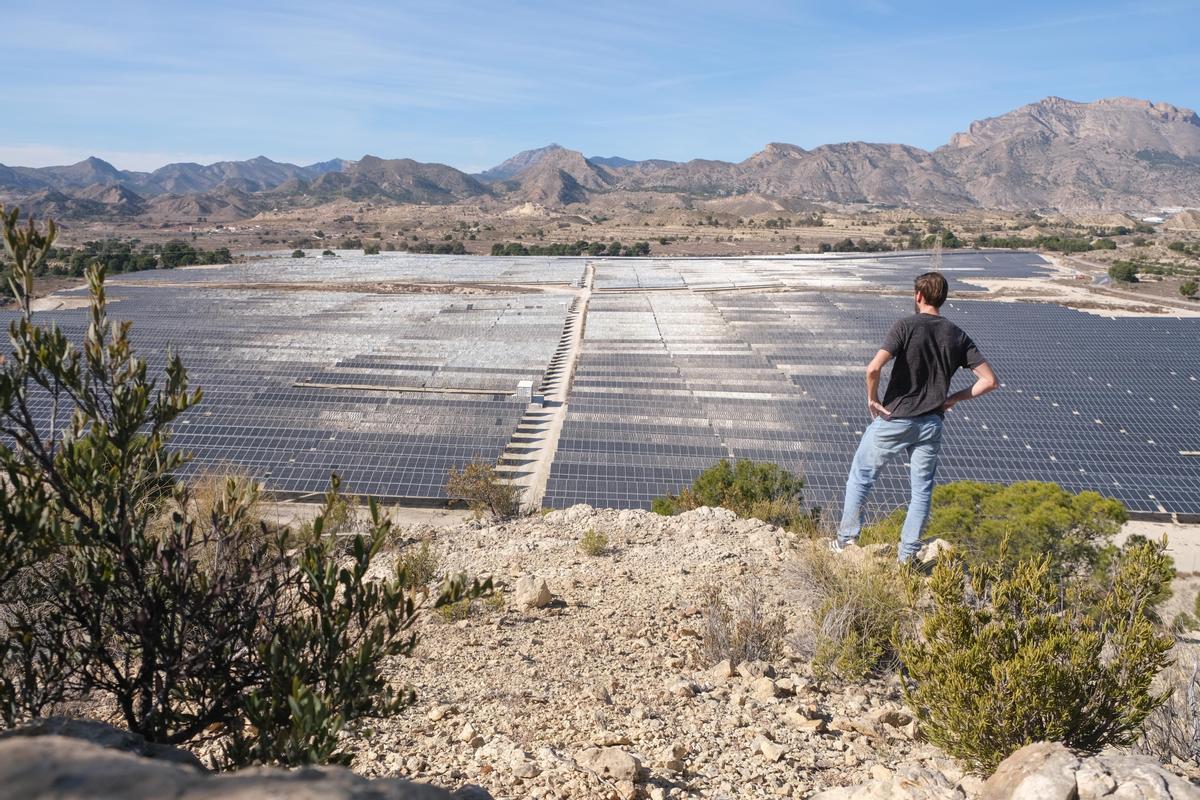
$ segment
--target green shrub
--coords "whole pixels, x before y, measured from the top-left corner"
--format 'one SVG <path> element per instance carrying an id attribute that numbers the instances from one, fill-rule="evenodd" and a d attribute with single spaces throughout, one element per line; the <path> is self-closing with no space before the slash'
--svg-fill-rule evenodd
<path id="1" fill-rule="evenodd" d="M 1129 262 L 1118 262 L 1109 268 L 1108 273 L 1111 279 L 1118 282 L 1131 283 L 1138 283 L 1137 271 L 1137 267 Z"/>
<path id="2" fill-rule="evenodd" d="M 488 515 L 495 520 L 509 519 L 519 514 L 521 493 L 520 488 L 501 479 L 492 465 L 481 461 L 474 461 L 459 469 L 454 467 L 450 470 L 445 489 L 448 496 L 452 499 L 465 501 L 470 509 L 478 516 Z"/>
<path id="3" fill-rule="evenodd" d="M 423 590 L 436 578 L 440 564 L 439 556 L 432 550 L 429 540 L 422 540 L 419 546 L 411 545 L 402 550 L 397 559 L 397 571 L 404 576 L 404 586 L 411 590 Z"/>
<path id="4" fill-rule="evenodd" d="M 738 588 L 725 591 L 715 586 L 708 586 L 703 591 L 703 612 L 702 648 L 704 656 L 711 664 L 727 659 L 734 664 L 756 660 L 770 662 L 781 656 L 786 624 L 783 615 L 767 609 L 768 596 L 759 580 L 750 580 Z"/>
<path id="5" fill-rule="evenodd" d="M 337 538 L 326 534 L 323 526 L 339 502 L 335 481 L 310 536 L 300 545 L 286 577 L 282 600 L 286 612 L 278 616 L 276 630 L 256 647 L 261 674 L 245 697 L 244 717 L 249 726 L 233 728 L 222 749 L 222 765 L 233 767 L 262 763 L 294 765 L 313 763 L 350 763 L 354 753 L 343 749 L 339 733 L 357 720 L 394 714 L 412 701 L 412 692 L 393 690 L 382 670 L 384 658 L 410 655 L 417 640 L 411 631 L 420 610 L 405 590 L 406 577 L 398 564 L 386 580 L 367 580 L 373 561 L 390 537 L 390 523 L 374 502 L 370 502 L 371 533 L 353 535 L 348 557 L 337 556 Z M 468 591 L 461 578 L 446 583 L 433 605 L 439 609 L 470 601 L 487 588 L 478 586 Z"/>
<path id="6" fill-rule="evenodd" d="M 364 245 L 363 250 L 364 255 L 375 255 L 379 254 L 380 250 L 380 245 L 377 243 L 373 243 Z"/>
<path id="7" fill-rule="evenodd" d="M 1110 542 L 1128 516 L 1121 503 L 1090 491 L 1074 495 L 1053 483 L 1029 481 L 1007 485 L 960 481 L 937 486 L 934 492 L 930 518 L 925 534 L 926 539 L 942 538 L 954 544 L 970 565 L 989 565 L 1004 555 L 1015 561 L 1043 554 L 1049 555 L 1055 574 L 1098 568 L 1116 553 Z M 860 540 L 863 544 L 898 542 L 905 511 L 899 509 L 880 522 L 865 529 Z"/>
<path id="8" fill-rule="evenodd" d="M 471 615 L 474 609 L 472 598 L 465 597 L 455 602 L 446 604 L 441 606 L 437 609 L 439 617 L 443 623 L 449 624 L 468 619 Z"/>
<path id="9" fill-rule="evenodd" d="M 679 494 L 656 498 L 652 503 L 652 512 L 668 516 L 706 506 L 727 508 L 739 516 L 758 519 L 785 528 L 810 530 L 816 526 L 816 510 L 805 511 L 802 506 L 803 479 L 775 464 L 742 459 L 732 463 L 724 459 L 697 476 L 691 487 L 682 490 Z"/>
<path id="10" fill-rule="evenodd" d="M 893 638 L 896 630 L 907 631 L 915 624 L 917 607 L 922 595 L 923 581 L 915 572 L 896 563 L 894 553 L 883 548 L 877 553 L 873 547 L 841 554 L 831 553 L 823 541 L 810 541 L 799 544 L 788 576 L 792 606 L 803 610 L 795 638 L 796 650 L 810 659 L 814 673 L 819 676 L 833 675 L 848 680 L 857 680 L 871 673 L 893 669 L 897 662 Z"/>
<path id="11" fill-rule="evenodd" d="M 1194 299 L 1200 291 L 1200 285 L 1198 285 L 1197 281 L 1190 279 L 1181 283 L 1179 290 L 1180 294 L 1187 299 Z"/>
<path id="12" fill-rule="evenodd" d="M 9 328 L 14 352 L 0 368 L 0 472 L 0 715 L 7 726 L 40 715 L 62 701 L 109 702 L 128 727 L 153 742 L 183 744 L 211 738 L 213 728 L 226 731 L 222 763 L 279 762 L 290 764 L 349 760 L 337 745 L 337 733 L 357 719 L 396 711 L 405 698 L 389 691 L 381 672 L 384 658 L 411 652 L 417 607 L 404 593 L 401 575 L 367 581 L 370 565 L 389 535 L 389 525 L 372 503 L 370 531 L 354 536 L 348 559 L 337 554 L 325 529 L 338 513 L 337 479 L 309 535 L 269 529 L 255 514 L 259 488 L 251 481 L 228 479 L 201 504 L 172 475 L 187 459 L 168 447 L 172 422 L 200 401 L 178 357 L 169 358 L 160 384 L 149 378 L 146 362 L 131 349 L 129 323 L 111 324 L 106 317 L 103 267 L 88 270 L 91 322 L 79 349 L 59 330 L 34 325 L 29 301 L 33 270 L 53 240 L 54 230 L 17 229 L 16 214 L 1 211 L 5 244 L 13 257 L 14 286 L 22 314 Z M 62 427 L 48 432 L 27 410 L 44 393 L 63 402 Z M 446 605 L 484 592 L 488 585 L 467 588 L 461 576 L 445 586 L 433 604 Z"/>
<path id="13" fill-rule="evenodd" d="M 306 255 L 305 251 L 301 249 L 296 249 L 291 253 L 291 257 L 296 258 L 304 258 Z"/>
<path id="14" fill-rule="evenodd" d="M 604 533 L 589 529 L 584 535 L 580 542 L 580 550 L 585 554 L 591 556 L 598 556 L 603 555 L 607 551 L 609 543 L 608 538 Z"/>
<path id="15" fill-rule="evenodd" d="M 1036 741 L 1060 741 L 1080 751 L 1094 752 L 1108 745 L 1127 745 L 1136 739 L 1143 721 L 1166 698 L 1150 691 L 1151 682 L 1167 663 L 1173 641 L 1150 620 L 1152 599 L 1162 594 L 1170 565 L 1162 546 L 1143 541 L 1126 550 L 1110 570 L 1108 588 L 1098 605 L 1090 601 L 1079 581 L 1059 582 L 1052 575 L 1050 558 L 1043 556 L 1022 560 L 1009 567 L 979 567 L 968 577 L 964 560 L 953 552 L 940 558 L 930 581 L 933 607 L 922 623 L 920 635 L 906 638 L 899 650 L 906 672 L 905 699 L 921 721 L 929 739 L 967 767 L 987 773 L 1018 748 Z"/>

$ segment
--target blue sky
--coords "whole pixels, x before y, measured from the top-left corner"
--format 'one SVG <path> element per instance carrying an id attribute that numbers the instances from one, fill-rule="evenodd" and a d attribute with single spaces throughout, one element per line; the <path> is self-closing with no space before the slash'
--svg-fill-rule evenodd
<path id="1" fill-rule="evenodd" d="M 301 163 L 367 154 L 441 162 L 475 172 L 520 151 L 555 141 L 591 155 L 741 160 L 772 140 L 812 146 L 858 139 L 936 147 L 974 119 L 996 115 L 1051 94 L 1084 101 L 1125 94 L 1195 108 L 1200 106 L 1200 1 L 927 3 L 890 0 L 687 2 L 463 2 L 448 0 L 421 2 L 225 2 L 39 2 L 0 0 L 2 100 L 0 112 L 0 163 L 42 166 L 99 154 L 121 168 L 151 169 L 169 161 L 237 159 L 260 155 Z"/>

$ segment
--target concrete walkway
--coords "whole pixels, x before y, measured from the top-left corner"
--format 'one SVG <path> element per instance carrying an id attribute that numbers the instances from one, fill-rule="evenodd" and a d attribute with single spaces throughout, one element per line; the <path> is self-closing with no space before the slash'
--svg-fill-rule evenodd
<path id="1" fill-rule="evenodd" d="M 523 489 L 522 503 L 528 510 L 540 509 L 561 432 L 568 410 L 568 399 L 584 336 L 588 306 L 593 291 L 595 275 L 594 264 L 588 263 L 583 287 L 579 290 L 567 313 L 560 341 L 537 391 L 544 398 L 541 405 L 531 404 L 519 423 L 496 468 L 498 473 Z"/>

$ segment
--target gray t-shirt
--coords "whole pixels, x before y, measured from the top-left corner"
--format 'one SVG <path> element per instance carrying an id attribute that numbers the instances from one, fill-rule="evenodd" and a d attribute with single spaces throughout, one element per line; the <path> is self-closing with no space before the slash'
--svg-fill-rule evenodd
<path id="1" fill-rule="evenodd" d="M 975 368 L 985 361 L 970 337 L 953 323 L 941 316 L 919 313 L 897 321 L 887 335 L 881 347 L 893 355 L 895 361 L 882 403 L 891 413 L 891 418 L 911 418 L 933 413 L 943 415 L 942 407 L 948 395 L 951 379 L 959 368 Z"/>

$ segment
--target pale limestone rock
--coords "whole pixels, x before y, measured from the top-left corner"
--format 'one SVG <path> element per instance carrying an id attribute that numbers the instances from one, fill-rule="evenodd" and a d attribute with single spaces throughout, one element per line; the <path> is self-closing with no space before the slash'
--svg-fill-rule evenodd
<path id="1" fill-rule="evenodd" d="M 524 576 L 517 581 L 513 590 L 514 601 L 520 608 L 543 608 L 550 604 L 553 597 L 545 580 L 534 576 Z"/>
<path id="2" fill-rule="evenodd" d="M 752 743 L 752 750 L 760 754 L 766 759 L 771 762 L 776 762 L 780 760 L 786 751 L 784 747 L 772 741 L 768 738 L 764 736 L 760 736 Z"/>
<path id="3" fill-rule="evenodd" d="M 184 764 L 141 756 L 101 746 L 90 741 L 56 735 L 13 736 L 0 742 L 0 800 L 76 800 L 124 800 L 135 797 L 181 800 L 260 800 L 264 798 L 287 798 L 291 800 L 454 800 L 454 795 L 435 787 L 394 779 L 366 779 L 340 768 L 308 768 L 293 770 L 255 768 L 216 775 Z M 488 794 L 465 795 L 481 800 Z"/>
<path id="4" fill-rule="evenodd" d="M 1108 754 L 1086 757 L 1077 756 L 1060 743 L 1041 742 L 1026 746 L 1009 756 L 983 786 L 982 800 L 1100 800 L 1105 797 L 1114 800 L 1200 800 L 1200 789 L 1164 769 L 1150 758 L 1134 755 Z"/>
<path id="5" fill-rule="evenodd" d="M 430 709 L 426 717 L 432 721 L 440 721 L 457 712 L 457 708 L 449 704 L 439 704 Z"/>
<path id="6" fill-rule="evenodd" d="M 750 685 L 750 691 L 752 696 L 760 700 L 768 700 L 776 698 L 782 694 L 774 680 L 767 677 L 761 677 L 753 680 Z"/>
<path id="7" fill-rule="evenodd" d="M 773 667 L 768 663 L 761 661 L 751 661 L 738 664 L 737 669 L 738 674 L 747 679 L 751 679 L 763 677 L 773 678 L 775 674 Z"/>
<path id="8" fill-rule="evenodd" d="M 722 681 L 731 678 L 735 673 L 730 661 L 726 659 L 713 666 L 709 671 L 709 675 L 715 679 Z"/>
<path id="9" fill-rule="evenodd" d="M 576 762 L 585 768 L 594 772 L 602 777 L 617 781 L 635 781 L 641 768 L 641 763 L 636 757 L 620 749 L 613 747 L 589 748 L 579 753 L 576 757 Z"/>
<path id="10" fill-rule="evenodd" d="M 952 786 L 940 773 L 922 768 L 909 766 L 900 768 L 886 777 L 879 777 L 861 785 L 831 789 L 813 795 L 809 800 L 963 800 L 964 796 L 960 790 Z"/>

